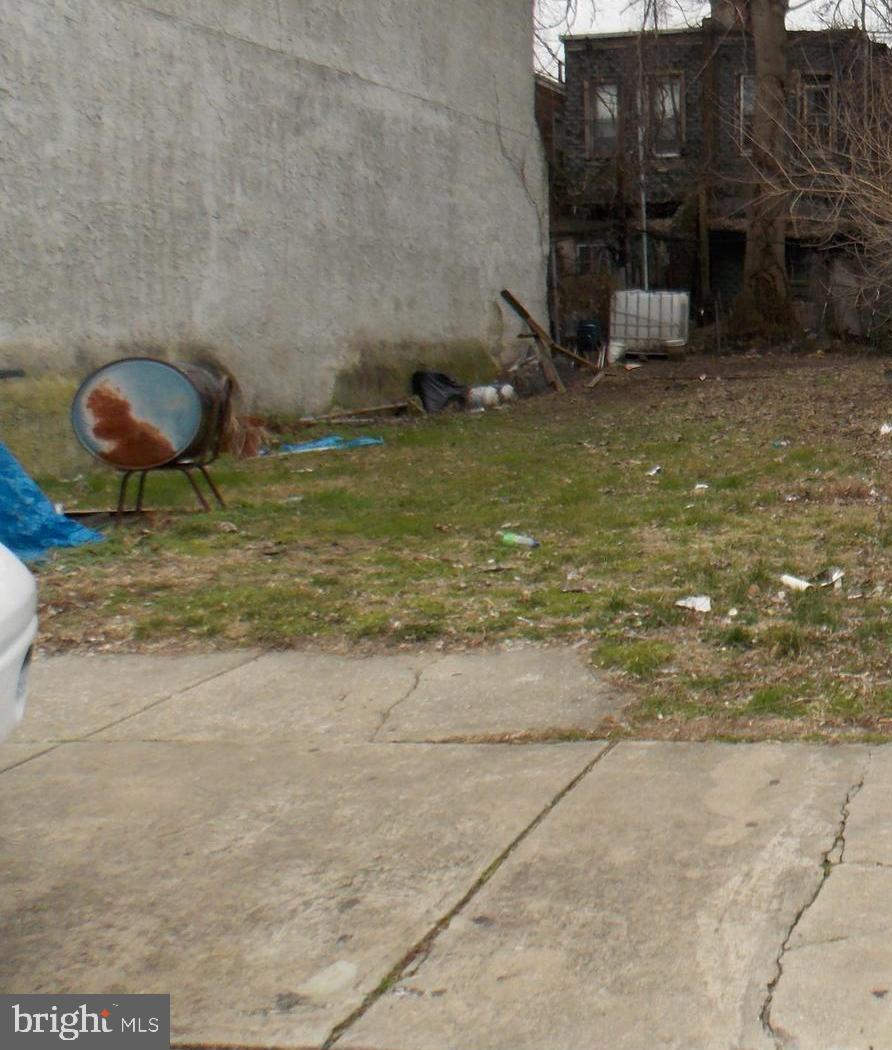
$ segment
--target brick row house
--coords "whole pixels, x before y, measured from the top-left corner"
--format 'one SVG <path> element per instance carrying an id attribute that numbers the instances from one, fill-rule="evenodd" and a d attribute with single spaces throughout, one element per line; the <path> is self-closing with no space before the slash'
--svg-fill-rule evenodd
<path id="1" fill-rule="evenodd" d="M 550 128 L 560 127 L 559 145 L 549 152 L 552 178 L 552 254 L 560 288 L 558 325 L 564 337 L 572 336 L 578 318 L 605 314 L 611 287 L 644 287 L 644 242 L 649 288 L 690 290 L 694 319 L 726 312 L 741 285 L 748 200 L 751 196 L 753 171 L 749 156 L 755 88 L 753 41 L 733 7 L 720 1 L 700 27 L 641 33 L 593 34 L 565 37 L 565 81 L 561 87 L 563 115 L 550 114 Z M 836 118 L 841 90 L 853 83 L 863 83 L 873 63 L 885 61 L 888 50 L 857 29 L 788 32 L 789 127 L 797 149 L 830 153 L 846 148 Z M 865 321 L 847 291 L 857 280 L 844 250 L 828 251 L 827 223 L 812 222 L 803 202 L 789 224 L 786 254 L 792 292 L 804 325 L 859 332 Z"/>

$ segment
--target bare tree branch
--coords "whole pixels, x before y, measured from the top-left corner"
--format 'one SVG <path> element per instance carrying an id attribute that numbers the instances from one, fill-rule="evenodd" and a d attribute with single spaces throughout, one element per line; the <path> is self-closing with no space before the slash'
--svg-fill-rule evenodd
<path id="1" fill-rule="evenodd" d="M 555 77 L 559 75 L 562 59 L 562 50 L 559 40 L 560 36 L 571 31 L 583 9 L 590 18 L 596 17 L 596 0 L 533 0 L 534 44 L 533 42 L 534 68 L 538 72 Z"/>

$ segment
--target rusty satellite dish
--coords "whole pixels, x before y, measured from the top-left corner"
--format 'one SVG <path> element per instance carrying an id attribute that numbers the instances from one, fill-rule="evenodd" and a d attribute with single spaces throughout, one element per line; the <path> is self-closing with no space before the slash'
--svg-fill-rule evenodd
<path id="1" fill-rule="evenodd" d="M 223 503 L 205 468 L 217 456 L 228 411 L 232 383 L 228 377 L 207 366 L 173 364 L 152 358 L 126 358 L 107 364 L 86 377 L 75 395 L 71 410 L 72 426 L 79 441 L 94 457 L 123 472 L 118 509 L 122 513 L 128 478 L 134 473 L 141 474 L 136 510 L 141 508 L 146 473 L 152 470 L 175 469 L 185 473 L 204 508 L 209 509 L 190 472 L 195 468 L 201 472 L 222 507 Z"/>

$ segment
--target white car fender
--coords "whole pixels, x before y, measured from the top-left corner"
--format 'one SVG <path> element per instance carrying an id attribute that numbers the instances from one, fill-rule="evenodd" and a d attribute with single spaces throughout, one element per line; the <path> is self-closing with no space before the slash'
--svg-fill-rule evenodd
<path id="1" fill-rule="evenodd" d="M 22 719 L 25 708 L 28 672 L 32 650 L 37 631 L 37 590 L 34 578 L 25 565 L 0 543 L 0 741 L 6 738 Z"/>

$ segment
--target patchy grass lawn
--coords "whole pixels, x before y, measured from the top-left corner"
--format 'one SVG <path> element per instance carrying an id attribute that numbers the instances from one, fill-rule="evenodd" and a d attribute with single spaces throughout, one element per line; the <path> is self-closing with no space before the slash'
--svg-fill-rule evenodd
<path id="1" fill-rule="evenodd" d="M 458 415 L 343 432 L 383 434 L 384 447 L 218 464 L 214 472 L 230 504 L 228 511 L 198 514 L 180 477 L 149 477 L 148 504 L 170 508 L 110 533 L 106 544 L 58 554 L 40 568 L 43 645 L 52 650 L 314 645 L 355 650 L 413 645 L 478 646 L 515 638 L 581 643 L 593 661 L 628 684 L 636 700 L 627 717 L 632 731 L 656 735 L 793 735 L 886 734 L 892 727 L 890 515 L 892 437 L 879 437 L 879 425 L 892 415 L 882 360 L 770 356 L 656 364 L 611 378 L 592 391 L 581 385 L 565 398 L 551 395 L 483 415 Z M 73 448 L 66 418 L 68 387 L 58 381 L 10 381 L 0 387 L 4 407 L 1 435 L 53 498 L 72 508 L 111 505 L 117 479 Z M 781 573 L 808 577 L 833 564 L 846 570 L 841 590 L 782 591 Z M 499 544 L 501 527 L 531 533 L 542 546 L 529 552 Z M 701 615 L 675 607 L 678 598 L 709 594 L 713 612 Z"/>

